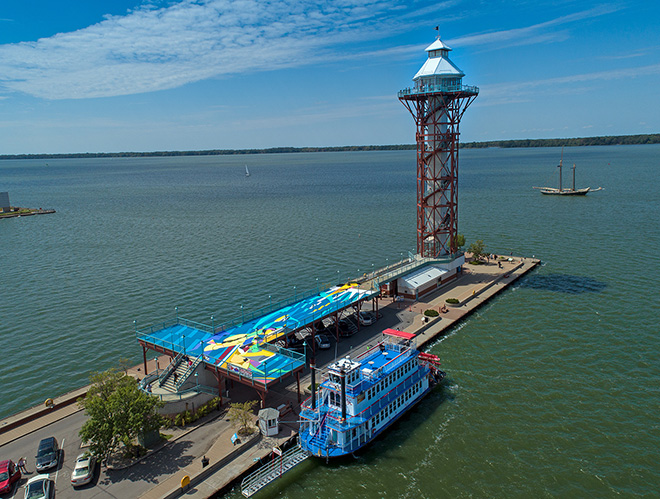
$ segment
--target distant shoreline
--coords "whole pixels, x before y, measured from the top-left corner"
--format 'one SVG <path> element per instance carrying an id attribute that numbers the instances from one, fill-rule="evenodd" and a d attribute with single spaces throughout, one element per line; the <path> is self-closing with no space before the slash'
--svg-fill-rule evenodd
<path id="1" fill-rule="evenodd" d="M 341 146 L 329 147 L 280 147 L 257 149 L 223 149 L 188 151 L 123 152 L 111 153 L 73 153 L 0 155 L 0 160 L 15 159 L 45 159 L 144 157 L 195 156 L 261 154 L 320 152 L 386 151 L 397 150 L 416 150 L 416 144 L 402 144 L 398 145 Z M 580 146 L 623 145 L 660 144 L 660 134 L 644 134 L 640 135 L 607 136 L 576 138 L 499 140 L 495 141 L 461 143 L 460 148 L 470 149 L 479 148 L 504 148 Z"/>

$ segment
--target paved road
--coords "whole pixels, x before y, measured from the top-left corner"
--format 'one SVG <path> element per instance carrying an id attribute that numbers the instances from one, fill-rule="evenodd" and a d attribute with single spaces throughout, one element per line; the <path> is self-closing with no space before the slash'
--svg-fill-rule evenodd
<path id="1" fill-rule="evenodd" d="M 125 470 L 107 470 L 98 466 L 94 481 L 87 485 L 74 490 L 69 482 L 76 457 L 82 452 L 78 432 L 87 417 L 81 411 L 26 436 L 18 439 L 0 448 L 1 457 L 16 460 L 22 456 L 27 457 L 29 474 L 23 477 L 18 488 L 8 498 L 22 498 L 26 481 L 36 475 L 34 467 L 36 450 L 40 439 L 55 435 L 62 449 L 59 466 L 49 472 L 56 485 L 56 495 L 58 499 L 125 498 L 137 497 L 184 466 L 190 464 L 196 457 L 204 454 L 212 444 L 213 438 L 217 431 L 217 425 L 211 422 L 182 437 L 148 458 Z"/>

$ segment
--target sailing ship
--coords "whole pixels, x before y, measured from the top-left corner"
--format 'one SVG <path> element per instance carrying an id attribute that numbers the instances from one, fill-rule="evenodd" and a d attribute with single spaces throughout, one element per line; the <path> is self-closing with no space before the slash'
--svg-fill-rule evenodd
<path id="1" fill-rule="evenodd" d="M 583 196 L 590 192 L 594 192 L 604 189 L 601 187 L 594 189 L 589 188 L 591 187 L 576 189 L 575 184 L 575 163 L 573 164 L 572 171 L 573 172 L 572 179 L 572 187 L 563 189 L 562 184 L 563 151 L 563 146 L 562 148 L 560 162 L 558 166 L 559 170 L 559 184 L 558 188 L 546 187 L 532 187 L 535 189 L 540 189 L 541 193 L 545 195 L 564 195 Z"/>
<path id="2" fill-rule="evenodd" d="M 245 176 L 248 177 L 250 176 L 250 171 L 249 173 L 248 167 L 249 166 L 245 165 Z"/>
<path id="3" fill-rule="evenodd" d="M 315 371 L 312 367 L 312 395 L 301 406 L 300 447 L 312 455 L 327 458 L 343 456 L 355 452 L 373 440 L 422 399 L 446 374 L 438 369 L 439 363 L 438 356 L 418 351 L 412 343 L 414 334 L 386 328 L 383 332 L 383 340 L 355 359 L 343 358 L 329 366 L 327 377 L 316 392 Z"/>

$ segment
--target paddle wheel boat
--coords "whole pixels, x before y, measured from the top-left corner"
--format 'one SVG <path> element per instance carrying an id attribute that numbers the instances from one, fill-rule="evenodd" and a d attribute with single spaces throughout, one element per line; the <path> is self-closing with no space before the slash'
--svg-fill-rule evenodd
<path id="1" fill-rule="evenodd" d="M 317 388 L 315 380 L 315 369 L 312 365 L 312 396 L 301 404 L 300 446 L 314 456 L 330 458 L 351 454 L 369 443 L 422 399 L 446 374 L 438 368 L 440 363 L 437 356 L 419 351 L 414 346 L 414 334 L 386 328 L 380 342 L 356 358 L 342 358 L 329 366 L 326 377 Z"/>

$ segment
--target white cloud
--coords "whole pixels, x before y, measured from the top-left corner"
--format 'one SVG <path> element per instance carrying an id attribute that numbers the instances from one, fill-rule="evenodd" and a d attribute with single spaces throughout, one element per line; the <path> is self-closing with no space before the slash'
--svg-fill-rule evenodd
<path id="1" fill-rule="evenodd" d="M 574 13 L 544 22 L 521 28 L 469 35 L 450 40 L 447 43 L 453 47 L 462 47 L 480 45 L 491 45 L 492 50 L 504 47 L 563 41 L 569 38 L 567 31 L 553 30 L 558 26 L 577 22 L 613 13 L 622 8 L 618 6 L 606 4 L 594 8 Z"/>
<path id="2" fill-rule="evenodd" d="M 145 6 L 124 16 L 110 16 L 98 24 L 70 33 L 64 33 L 35 41 L 0 46 L 0 87 L 7 91 L 16 91 L 47 99 L 69 99 L 102 97 L 131 94 L 174 88 L 188 83 L 229 74 L 262 71 L 311 63 L 320 53 L 340 44 L 384 36 L 384 24 L 397 25 L 396 13 L 403 0 L 360 0 L 319 3 L 309 1 L 284 0 L 269 2 L 254 0 L 183 0 L 165 7 Z"/>

